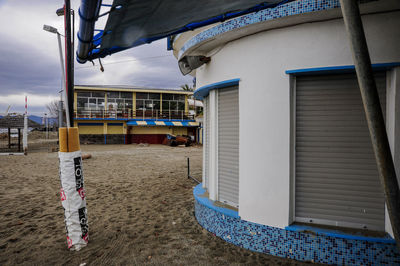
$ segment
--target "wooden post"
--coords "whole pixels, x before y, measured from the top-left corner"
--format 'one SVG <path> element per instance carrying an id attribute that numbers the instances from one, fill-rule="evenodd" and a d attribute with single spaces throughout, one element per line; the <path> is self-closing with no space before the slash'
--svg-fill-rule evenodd
<path id="1" fill-rule="evenodd" d="M 8 130 L 8 147 L 10 150 L 11 147 L 11 143 L 10 145 L 11 141 L 11 131 L 9 127 Z"/>
<path id="2" fill-rule="evenodd" d="M 20 128 L 18 128 L 18 152 L 21 152 L 21 142 L 20 139 L 21 141 L 20 134 Z"/>

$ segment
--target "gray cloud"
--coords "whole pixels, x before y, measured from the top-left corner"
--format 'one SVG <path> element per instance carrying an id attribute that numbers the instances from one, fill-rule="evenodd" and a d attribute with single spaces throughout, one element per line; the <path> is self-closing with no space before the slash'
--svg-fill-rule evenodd
<path id="1" fill-rule="evenodd" d="M 11 112 L 24 112 L 24 94 L 39 96 L 34 98 L 38 102 L 29 109 L 30 113 L 41 114 L 46 112 L 45 104 L 48 99 L 58 97 L 61 84 L 61 73 L 56 35 L 51 34 L 42 30 L 43 23 L 57 27 L 61 33 L 63 29 L 63 18 L 55 16 L 55 10 L 62 6 L 64 1 L 45 0 L 37 1 L 34 5 L 29 1 L 20 1 L 2 0 L 0 4 L 0 24 L 3 25 L 0 30 L 0 90 L 0 98 L 6 99 L 13 99 L 13 102 L 6 103 L 0 99 L 0 113 L 5 111 L 9 103 L 12 105 Z M 178 69 L 177 62 L 170 51 L 166 51 L 166 40 L 161 40 L 148 45 L 133 48 L 102 59 L 105 69 L 104 73 L 100 72 L 97 59 L 93 68 L 90 62 L 83 65 L 75 62 L 75 84 L 106 85 L 130 85 L 156 87 L 165 88 L 178 87 L 183 84 L 192 84 L 192 76 L 183 77 Z M 78 11 L 80 0 L 72 0 L 71 7 Z M 21 99 L 14 97 L 7 97 L 11 95 L 20 95 Z M 80 23 L 76 17 L 76 29 Z"/>

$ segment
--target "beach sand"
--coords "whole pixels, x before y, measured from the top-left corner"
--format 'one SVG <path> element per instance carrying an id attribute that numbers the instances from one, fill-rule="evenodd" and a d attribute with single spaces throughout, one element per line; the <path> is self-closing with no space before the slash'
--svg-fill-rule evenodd
<path id="1" fill-rule="evenodd" d="M 83 162 L 89 224 L 89 245 L 78 252 L 67 250 L 63 211 L 59 195 L 60 183 L 58 173 L 58 156 L 56 152 L 39 151 L 30 153 L 26 156 L 0 156 L 0 265 L 79 265 L 83 263 L 90 265 L 234 265 L 244 264 L 297 265 L 302 263 L 249 251 L 227 243 L 201 227 L 194 218 L 194 201 L 192 191 L 196 183 L 187 178 L 187 157 L 191 158 L 191 171 L 193 176 L 201 180 L 202 154 L 202 146 L 186 147 L 170 147 L 159 145 L 142 146 L 138 145 L 82 145 L 82 153 L 90 153 L 93 157 Z"/>

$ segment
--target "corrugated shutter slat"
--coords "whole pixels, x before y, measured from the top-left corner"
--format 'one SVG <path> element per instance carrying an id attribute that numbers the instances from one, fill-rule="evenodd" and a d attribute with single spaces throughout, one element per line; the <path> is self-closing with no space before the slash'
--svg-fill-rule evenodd
<path id="1" fill-rule="evenodd" d="M 296 78 L 296 108 L 295 201 L 295 216 L 297 221 L 318 223 L 359 228 L 366 228 L 376 230 L 384 230 L 384 196 L 379 180 L 378 173 L 358 85 L 355 74 L 342 74 L 344 75 L 304 76 Z M 379 92 L 382 106 L 384 111 L 386 106 L 386 79 L 384 73 L 378 73 L 375 78 Z"/>
<path id="2" fill-rule="evenodd" d="M 205 176 L 205 185 L 208 190 L 209 186 L 209 161 L 210 155 L 209 157 L 210 149 L 209 141 L 210 135 L 210 117 L 209 119 L 210 114 L 209 97 L 205 97 L 203 101 L 204 105 L 204 115 L 205 119 L 204 124 L 204 131 L 205 133 L 203 141 L 204 142 L 205 154 L 204 158 L 205 162 L 205 170 L 204 168 Z"/>
<path id="3" fill-rule="evenodd" d="M 239 110 L 238 87 L 223 89 L 218 90 L 218 193 L 220 201 L 236 207 L 238 206 L 239 188 Z"/>

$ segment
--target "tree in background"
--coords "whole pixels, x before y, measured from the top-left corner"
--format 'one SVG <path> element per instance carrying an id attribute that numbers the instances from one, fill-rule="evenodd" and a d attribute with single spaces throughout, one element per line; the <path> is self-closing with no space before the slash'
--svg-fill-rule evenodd
<path id="1" fill-rule="evenodd" d="M 184 91 L 194 91 L 193 87 L 189 86 L 191 85 L 185 84 L 180 86 Z"/>
<path id="2" fill-rule="evenodd" d="M 51 103 L 46 104 L 46 108 L 47 108 L 49 116 L 52 117 L 58 117 L 59 105 L 59 100 L 54 100 L 50 102 Z"/>
<path id="3" fill-rule="evenodd" d="M 54 117 L 52 118 L 58 117 L 59 113 L 59 100 L 54 100 L 47 104 L 46 103 L 46 107 L 48 111 L 49 117 Z M 63 112 L 63 121 L 66 121 L 66 114 L 64 109 Z M 56 123 L 57 125 L 58 123 L 58 119 Z"/>

